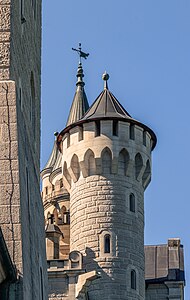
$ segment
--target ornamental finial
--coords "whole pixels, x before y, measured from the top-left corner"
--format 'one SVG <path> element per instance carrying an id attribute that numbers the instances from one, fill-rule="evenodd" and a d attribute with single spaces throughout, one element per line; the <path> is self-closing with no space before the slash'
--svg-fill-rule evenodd
<path id="1" fill-rule="evenodd" d="M 102 74 L 102 78 L 104 81 L 104 89 L 108 89 L 108 85 L 107 82 L 109 78 L 109 74 L 105 71 L 103 75 Z"/>
<path id="2" fill-rule="evenodd" d="M 79 55 L 79 62 L 81 65 L 81 58 L 87 59 L 87 58 L 89 55 L 89 53 L 86 53 L 81 50 L 82 48 L 81 47 L 81 43 L 79 43 L 79 45 L 78 49 L 72 48 L 72 50 L 77 52 Z"/>

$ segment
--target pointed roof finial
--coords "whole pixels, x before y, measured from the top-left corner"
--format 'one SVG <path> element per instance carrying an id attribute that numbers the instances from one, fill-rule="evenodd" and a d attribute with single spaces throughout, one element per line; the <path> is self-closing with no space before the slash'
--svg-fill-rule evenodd
<path id="1" fill-rule="evenodd" d="M 76 85 L 77 87 L 73 101 L 71 107 L 66 126 L 68 126 L 71 124 L 76 122 L 81 119 L 85 112 L 88 110 L 89 106 L 87 98 L 84 90 L 84 86 L 85 84 L 83 80 L 84 75 L 81 60 L 81 58 L 87 58 L 89 54 L 81 51 L 81 43 L 79 43 L 79 49 L 76 49 L 72 48 L 72 50 L 76 51 L 79 55 L 79 63 L 77 71 L 77 81 Z"/>
<path id="2" fill-rule="evenodd" d="M 102 74 L 102 78 L 104 81 L 104 89 L 108 89 L 108 85 L 107 82 L 109 78 L 109 74 L 105 71 L 103 75 Z"/>

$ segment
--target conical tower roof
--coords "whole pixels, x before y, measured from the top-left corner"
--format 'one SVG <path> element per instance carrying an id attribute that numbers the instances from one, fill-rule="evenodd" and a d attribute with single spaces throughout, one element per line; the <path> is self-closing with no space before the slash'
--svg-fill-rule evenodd
<path id="1" fill-rule="evenodd" d="M 109 90 L 108 87 L 107 80 L 109 79 L 109 75 L 105 72 L 103 75 L 103 80 L 105 80 L 104 87 L 104 89 L 96 99 L 82 119 L 83 120 L 95 119 L 100 118 L 123 118 L 132 119 L 128 112 L 127 112 L 115 97 Z"/>
<path id="2" fill-rule="evenodd" d="M 68 126 L 76 122 L 81 119 L 84 114 L 88 109 L 89 107 L 88 101 L 85 92 L 84 87 L 85 83 L 83 81 L 84 73 L 83 75 L 82 63 L 80 62 L 78 67 L 77 74 L 78 75 L 76 75 L 78 79 L 76 85 L 77 86 L 76 90 L 71 107 L 67 122 L 66 126 Z"/>
<path id="3" fill-rule="evenodd" d="M 107 82 L 109 78 L 109 75 L 105 72 L 102 77 L 104 81 L 104 89 L 96 99 L 94 102 L 82 118 L 78 119 L 79 120 L 74 122 L 76 123 L 70 123 L 72 124 L 66 126 L 60 133 L 57 139 L 57 143 L 59 148 L 60 148 L 60 143 L 62 140 L 63 135 L 67 132 L 73 127 L 87 122 L 99 120 L 108 119 L 114 120 L 115 119 L 125 121 L 123 122 L 128 122 L 135 125 L 135 124 L 143 128 L 151 135 L 153 143 L 152 144 L 152 150 L 153 150 L 156 144 L 157 138 L 156 140 L 156 135 L 154 133 L 149 127 L 135 119 L 130 116 L 130 115 L 124 108 L 112 93 L 109 91 Z"/>
<path id="4" fill-rule="evenodd" d="M 56 163 L 58 158 L 60 154 L 60 153 L 57 146 L 56 140 L 55 139 L 52 151 L 48 160 L 46 164 L 43 168 L 41 172 L 41 176 L 43 177 L 43 175 L 47 173 L 51 173 L 54 167 L 57 163 Z M 56 139 L 58 135 L 58 132 L 55 132 L 54 135 Z"/>

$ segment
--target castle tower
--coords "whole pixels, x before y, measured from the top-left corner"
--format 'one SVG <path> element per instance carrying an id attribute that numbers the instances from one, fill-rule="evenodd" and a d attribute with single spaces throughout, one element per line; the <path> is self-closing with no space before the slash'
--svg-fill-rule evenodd
<path id="1" fill-rule="evenodd" d="M 16 284 L 11 285 L 8 283 L 4 287 L 5 295 L 9 294 L 10 299 L 25 299 L 29 300 L 38 299 L 46 299 L 47 283 L 45 248 L 45 240 L 43 210 L 39 186 L 40 180 L 39 176 L 40 138 L 40 87 L 41 65 L 41 0 L 31 1 L 33 0 L 23 1 L 6 0 L 0 2 L 0 112 L 0 203 L 0 224 L 13 263 L 16 267 L 18 276 Z M 7 298 L 0 289 L 0 298 L 4 299 Z"/>
<path id="2" fill-rule="evenodd" d="M 83 255 L 83 266 L 87 271 L 98 270 L 101 274 L 101 278 L 94 281 L 88 288 L 88 292 L 90 300 L 105 299 L 132 299 L 145 300 L 144 255 L 144 191 L 150 182 L 151 174 L 151 153 L 156 143 L 156 137 L 151 129 L 131 117 L 109 90 L 107 84 L 108 74 L 103 74 L 104 89 L 89 109 L 82 119 L 68 125 L 59 135 L 57 139 L 62 155 L 62 161 L 63 183 L 70 194 L 70 250 L 79 250 Z"/>

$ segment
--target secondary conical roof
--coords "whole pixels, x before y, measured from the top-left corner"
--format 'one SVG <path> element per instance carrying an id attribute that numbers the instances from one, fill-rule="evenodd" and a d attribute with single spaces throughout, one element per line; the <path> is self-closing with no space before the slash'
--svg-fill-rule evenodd
<path id="1" fill-rule="evenodd" d="M 104 81 L 104 89 L 96 99 L 82 119 L 83 120 L 93 119 L 100 118 L 123 118 L 132 119 L 128 112 L 127 112 L 115 97 L 110 91 L 109 92 L 107 81 L 109 79 L 109 75 L 105 72 L 102 77 Z"/>
<path id="2" fill-rule="evenodd" d="M 59 155 L 59 149 L 58 151 L 56 140 L 54 142 L 52 151 L 48 160 L 46 164 L 41 172 L 41 173 L 45 170 L 50 170 L 50 173 L 53 168 L 57 160 L 57 158 Z M 58 132 L 55 132 L 54 135 L 56 139 L 58 135 Z"/>
<path id="3" fill-rule="evenodd" d="M 88 101 L 85 92 L 84 88 L 85 82 L 84 84 L 83 78 L 84 76 L 81 62 L 80 62 L 78 67 L 77 74 L 78 75 L 76 75 L 78 79 L 76 85 L 77 86 L 76 90 L 71 107 L 67 122 L 66 126 L 68 126 L 76 122 L 82 118 L 82 117 L 88 109 L 89 107 Z"/>

